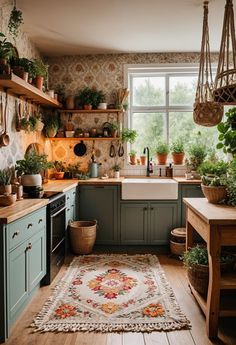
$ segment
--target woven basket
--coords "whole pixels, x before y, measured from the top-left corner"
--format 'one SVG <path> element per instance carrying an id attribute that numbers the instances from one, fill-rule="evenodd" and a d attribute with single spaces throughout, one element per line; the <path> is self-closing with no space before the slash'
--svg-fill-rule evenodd
<path id="1" fill-rule="evenodd" d="M 70 235 L 70 242 L 73 253 L 78 254 L 88 254 L 92 252 L 93 248 L 96 238 L 96 231 L 97 221 L 95 220 L 93 221 L 74 221 L 70 223 L 69 231 Z"/>
<path id="2" fill-rule="evenodd" d="M 227 192 L 226 187 L 222 186 L 217 187 L 213 186 L 208 186 L 201 184 L 202 191 L 204 195 L 207 199 L 209 203 L 217 204 L 218 203 L 225 199 L 227 196 Z"/>
<path id="3" fill-rule="evenodd" d="M 185 243 L 175 242 L 171 240 L 170 241 L 170 250 L 172 254 L 180 256 L 181 255 L 185 252 L 186 248 L 186 244 Z"/>
<path id="4" fill-rule="evenodd" d="M 219 103 L 215 102 L 207 101 L 209 102 L 197 102 L 194 104 L 194 108 L 193 115 L 194 122 L 200 125 L 208 127 L 214 126 L 220 123 L 223 117 L 224 111 L 223 105 Z"/>
<path id="5" fill-rule="evenodd" d="M 9 206 L 15 203 L 16 201 L 16 194 L 12 193 L 14 194 L 4 195 L 0 195 L 0 206 Z"/>

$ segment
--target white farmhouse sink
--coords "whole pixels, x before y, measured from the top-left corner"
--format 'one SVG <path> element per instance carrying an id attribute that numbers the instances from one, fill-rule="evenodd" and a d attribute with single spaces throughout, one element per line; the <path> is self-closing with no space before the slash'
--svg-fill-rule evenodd
<path id="1" fill-rule="evenodd" d="M 122 182 L 122 199 L 125 200 L 172 200 L 178 198 L 178 183 L 171 179 L 140 178 L 134 179 L 136 178 L 125 178 Z"/>

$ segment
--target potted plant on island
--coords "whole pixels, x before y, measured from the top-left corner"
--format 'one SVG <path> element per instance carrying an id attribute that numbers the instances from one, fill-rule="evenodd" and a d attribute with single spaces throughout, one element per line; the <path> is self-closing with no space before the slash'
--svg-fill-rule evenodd
<path id="1" fill-rule="evenodd" d="M 208 290 L 209 275 L 209 271 L 208 256 L 207 248 L 199 245 L 197 245 L 184 253 L 182 257 L 185 267 L 187 267 L 187 273 L 189 281 L 191 285 L 195 290 L 201 294 L 206 295 Z M 232 270 L 235 262 L 235 258 L 233 255 L 227 254 L 222 253 L 220 259 L 221 271 L 222 273 L 227 271 Z"/>
<path id="2" fill-rule="evenodd" d="M 169 151 L 169 147 L 167 142 L 161 141 L 159 141 L 156 147 L 156 151 L 157 159 L 159 165 L 164 165 L 166 164 Z"/>
<path id="3" fill-rule="evenodd" d="M 12 170 L 10 168 L 6 168 L 1 170 L 0 171 L 0 194 L 11 194 L 12 192 L 11 180 L 12 176 Z"/>
<path id="4" fill-rule="evenodd" d="M 183 163 L 185 153 L 184 152 L 184 145 L 183 140 L 179 138 L 178 140 L 173 141 L 170 147 L 171 155 L 172 153 L 173 164 L 178 165 L 182 165 Z"/>
<path id="5" fill-rule="evenodd" d="M 43 170 L 48 169 L 53 167 L 52 163 L 47 161 L 47 155 L 45 154 L 39 154 L 35 151 L 33 150 L 26 154 L 25 153 L 24 159 L 15 161 L 17 162 L 15 168 L 17 171 L 18 176 L 21 176 L 21 184 L 22 182 L 24 192 L 32 192 L 32 197 L 35 187 L 41 187 L 42 185 L 42 178 L 41 174 Z"/>

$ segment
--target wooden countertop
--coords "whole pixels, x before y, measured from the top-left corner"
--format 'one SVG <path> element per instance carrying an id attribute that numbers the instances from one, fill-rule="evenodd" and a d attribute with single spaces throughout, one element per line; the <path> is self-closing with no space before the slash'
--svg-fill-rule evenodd
<path id="1" fill-rule="evenodd" d="M 46 191 L 65 192 L 77 186 L 78 184 L 78 180 L 76 179 L 65 179 L 62 180 L 49 180 L 47 183 L 43 184 L 43 189 Z"/>
<path id="2" fill-rule="evenodd" d="M 48 204 L 48 199 L 25 199 L 17 201 L 16 201 L 13 205 L 4 207 L 0 207 L 0 223 L 8 224 L 36 210 Z"/>
<path id="3" fill-rule="evenodd" d="M 234 225 L 235 227 L 236 221 L 236 208 L 234 207 L 221 204 L 213 204 L 208 202 L 206 198 L 184 198 L 183 200 L 186 205 L 191 209 L 195 211 L 203 220 L 209 224 L 230 225 Z M 236 232 L 236 227 L 235 230 Z"/>
<path id="4" fill-rule="evenodd" d="M 201 180 L 193 179 L 188 180 L 184 177 L 173 177 L 174 180 L 179 183 L 184 184 L 201 184 Z"/>

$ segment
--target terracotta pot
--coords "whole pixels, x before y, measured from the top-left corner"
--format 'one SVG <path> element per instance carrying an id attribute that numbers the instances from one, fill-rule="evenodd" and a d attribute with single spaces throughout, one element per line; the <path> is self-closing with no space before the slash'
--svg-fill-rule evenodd
<path id="1" fill-rule="evenodd" d="M 37 89 L 38 88 L 41 92 L 43 89 L 44 77 L 40 76 L 36 76 L 34 80 L 34 83 Z"/>
<path id="2" fill-rule="evenodd" d="M 176 153 L 172 152 L 172 154 L 173 164 L 177 165 L 181 165 L 183 164 L 184 156 L 185 156 L 184 152 L 180 153 Z"/>
<path id="3" fill-rule="evenodd" d="M 84 110 L 92 110 L 92 105 L 91 104 L 88 104 L 84 105 Z"/>
<path id="4" fill-rule="evenodd" d="M 146 165 L 146 156 L 140 156 L 140 159 L 141 165 Z"/>
<path id="5" fill-rule="evenodd" d="M 157 160 L 159 165 L 166 165 L 167 159 L 168 154 L 157 154 Z"/>
<path id="6" fill-rule="evenodd" d="M 57 170 L 54 174 L 55 178 L 58 179 L 63 179 L 64 177 L 64 172 L 57 172 Z"/>
<path id="7" fill-rule="evenodd" d="M 209 203 L 217 204 L 218 203 L 225 199 L 227 196 L 227 191 L 225 186 L 208 186 L 201 184 L 202 191 L 204 195 L 207 199 Z"/>
<path id="8" fill-rule="evenodd" d="M 11 194 L 12 192 L 12 186 L 10 185 L 4 185 L 6 186 L 2 185 L 0 187 L 0 194 Z"/>
<path id="9" fill-rule="evenodd" d="M 118 130 L 117 129 L 113 129 L 111 132 L 111 136 L 114 138 L 116 138 L 118 135 Z"/>
<path id="10" fill-rule="evenodd" d="M 130 156 L 130 163 L 131 165 L 135 165 L 136 163 L 136 156 Z"/>

